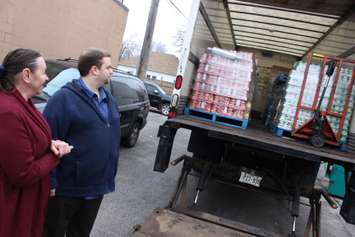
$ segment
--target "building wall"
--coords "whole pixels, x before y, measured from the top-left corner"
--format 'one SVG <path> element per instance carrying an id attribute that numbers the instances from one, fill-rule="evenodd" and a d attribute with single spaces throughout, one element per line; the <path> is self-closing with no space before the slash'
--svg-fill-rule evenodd
<path id="1" fill-rule="evenodd" d="M 119 65 L 118 64 L 117 69 L 130 73 L 134 75 L 136 75 L 136 68 L 127 66 Z"/>
<path id="2" fill-rule="evenodd" d="M 123 35 L 125 29 L 128 12 L 128 9 L 116 0 L 52 0 L 48 1 L 44 0 L 1 0 L 0 15 L 0 55 L 1 61 L 6 53 L 11 50 L 19 47 L 23 47 L 37 49 L 47 58 L 66 58 L 68 57 L 77 58 L 83 50 L 94 47 L 106 50 L 111 53 L 113 62 L 117 63 Z"/>
<path id="3" fill-rule="evenodd" d="M 170 83 L 174 83 L 175 81 L 175 74 L 174 76 L 166 74 L 153 71 L 149 70 L 147 70 L 146 75 L 150 75 L 150 77 L 158 81 L 162 81 Z M 119 65 L 117 68 L 124 71 L 129 72 L 135 75 L 136 75 L 136 68 L 127 66 Z M 154 76 L 155 78 L 152 77 Z"/>
<path id="4" fill-rule="evenodd" d="M 175 80 L 175 76 L 170 75 L 152 71 L 147 70 L 145 80 L 147 80 L 153 82 L 158 85 L 169 95 L 171 95 L 173 91 L 174 87 Z M 117 68 L 120 70 L 131 73 L 135 75 L 136 75 L 136 68 L 127 66 L 119 65 Z M 152 77 L 155 76 L 155 78 Z"/>

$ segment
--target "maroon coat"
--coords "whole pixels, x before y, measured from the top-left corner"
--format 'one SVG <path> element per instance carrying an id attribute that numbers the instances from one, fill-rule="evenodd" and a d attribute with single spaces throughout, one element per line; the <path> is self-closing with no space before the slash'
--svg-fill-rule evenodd
<path id="1" fill-rule="evenodd" d="M 50 151 L 51 137 L 50 130 L 48 124 L 42 116 L 35 108 L 31 102 L 26 102 L 17 90 L 9 93 L 5 92 L 0 92 L 0 237 L 40 237 L 42 234 L 45 210 L 49 196 L 50 187 L 49 180 L 49 172 L 59 163 L 59 159 Z"/>

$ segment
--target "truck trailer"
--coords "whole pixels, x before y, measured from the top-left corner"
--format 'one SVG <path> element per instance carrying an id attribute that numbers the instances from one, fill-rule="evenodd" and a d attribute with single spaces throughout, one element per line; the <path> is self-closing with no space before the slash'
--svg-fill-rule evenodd
<path id="1" fill-rule="evenodd" d="M 155 171 L 164 173 L 169 167 L 181 167 L 181 173 L 172 199 L 168 207 L 154 211 L 150 217 L 133 232 L 135 237 L 160 236 L 179 237 L 188 236 L 321 236 L 321 195 L 325 198 L 332 207 L 337 206 L 324 187 L 316 180 L 324 163 L 343 165 L 347 174 L 354 169 L 355 158 L 352 152 L 351 134 L 347 153 L 331 146 L 317 147 L 311 145 L 309 141 L 291 137 L 277 136 L 260 121 L 265 110 L 269 85 L 277 73 L 288 73 L 296 61 L 306 60 L 307 55 L 323 54 L 332 55 L 333 50 L 322 46 L 322 41 L 344 24 L 354 13 L 354 4 L 350 1 L 342 1 L 333 9 L 328 2 L 322 3 L 315 1 L 278 1 L 194 0 L 192 4 L 182 54 L 179 65 L 168 119 L 160 126 L 158 134 L 159 140 L 154 167 Z M 253 53 L 256 67 L 254 71 L 255 82 L 250 108 L 250 116 L 248 120 L 234 120 L 222 115 L 218 123 L 213 113 L 205 113 L 198 110 L 190 110 L 192 91 L 202 55 L 213 48 L 242 51 Z M 180 129 L 187 129 L 191 131 L 186 154 L 180 157 L 171 157 L 175 134 Z M 343 57 L 351 51 L 346 50 L 342 55 L 333 55 Z"/>

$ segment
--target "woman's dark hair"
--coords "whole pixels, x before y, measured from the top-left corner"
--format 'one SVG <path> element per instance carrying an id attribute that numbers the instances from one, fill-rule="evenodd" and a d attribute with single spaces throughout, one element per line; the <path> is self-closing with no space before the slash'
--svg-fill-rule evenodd
<path id="1" fill-rule="evenodd" d="M 10 91 L 14 89 L 15 80 L 15 76 L 19 73 L 24 69 L 27 68 L 31 70 L 31 73 L 35 71 L 37 67 L 36 59 L 42 55 L 37 51 L 30 49 L 19 48 L 12 51 L 7 54 L 4 59 L 2 65 L 0 65 L 0 91 L 3 90 Z"/>
<path id="2" fill-rule="evenodd" d="M 85 76 L 88 75 L 89 72 L 92 67 L 92 66 L 96 66 L 99 68 L 101 68 L 103 62 L 102 61 L 103 58 L 106 57 L 110 57 L 112 56 L 108 53 L 104 51 L 97 49 L 92 49 L 88 51 L 83 53 L 79 58 L 78 65 L 78 69 L 80 73 L 81 76 Z"/>

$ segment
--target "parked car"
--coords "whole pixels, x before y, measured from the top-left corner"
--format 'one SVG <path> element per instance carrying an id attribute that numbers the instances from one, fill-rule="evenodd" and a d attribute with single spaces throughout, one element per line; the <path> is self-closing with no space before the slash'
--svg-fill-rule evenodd
<path id="1" fill-rule="evenodd" d="M 168 95 L 166 93 L 161 87 L 156 84 L 152 82 L 144 81 L 144 83 L 148 93 L 150 104 L 152 107 L 156 108 L 164 115 L 168 115 L 170 106 L 171 97 Z"/>
<path id="2" fill-rule="evenodd" d="M 138 139 L 140 131 L 146 124 L 146 120 L 149 110 L 149 100 L 147 92 L 143 82 L 135 76 L 116 70 L 115 69 L 109 84 L 105 86 L 105 87 L 117 101 L 120 112 L 121 132 L 122 144 L 128 147 L 134 147 Z M 42 113 L 49 98 L 58 90 L 67 83 L 74 79 L 80 78 L 80 74 L 77 68 L 77 60 L 67 59 L 65 60 L 47 60 L 47 72 L 49 80 L 43 89 L 41 94 L 33 98 L 33 103 Z"/>

